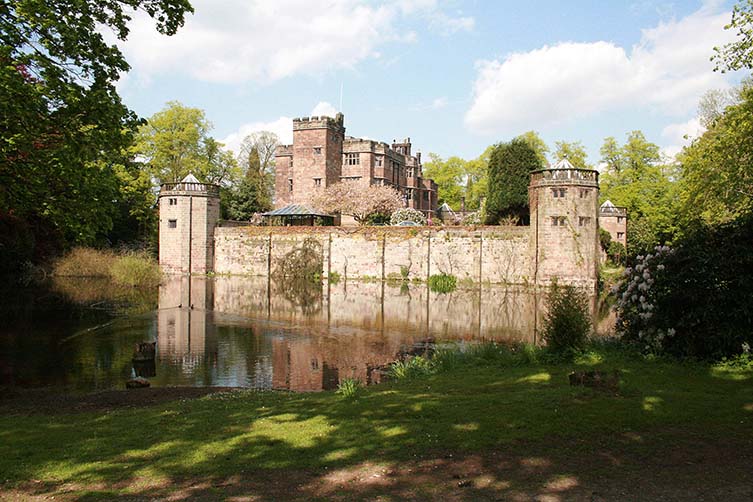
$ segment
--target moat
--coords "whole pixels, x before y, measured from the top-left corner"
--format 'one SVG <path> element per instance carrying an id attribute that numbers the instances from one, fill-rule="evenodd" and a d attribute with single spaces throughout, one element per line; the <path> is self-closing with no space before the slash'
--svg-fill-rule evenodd
<path id="1" fill-rule="evenodd" d="M 397 354 L 430 337 L 439 342 L 473 343 L 479 341 L 536 342 L 545 298 L 525 288 L 492 286 L 461 288 L 446 294 L 431 292 L 425 283 L 343 281 L 333 284 L 280 285 L 265 278 L 231 277 L 173 277 L 166 278 L 158 291 L 118 290 L 105 281 L 86 279 L 56 280 L 46 291 L 6 293 L 5 316 L 9 321 L 0 330 L 0 386 L 27 388 L 59 388 L 66 391 L 90 391 L 124 387 L 125 380 L 137 375 L 147 376 L 153 386 L 225 386 L 304 391 L 334 389 L 342 378 L 357 378 L 368 384 L 379 381 L 378 369 L 394 360 Z M 154 363 L 133 365 L 134 346 L 141 342 L 157 342 Z"/>

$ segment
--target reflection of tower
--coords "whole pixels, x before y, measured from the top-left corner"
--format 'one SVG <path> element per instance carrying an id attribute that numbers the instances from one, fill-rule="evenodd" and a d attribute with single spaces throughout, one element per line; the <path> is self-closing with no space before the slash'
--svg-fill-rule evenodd
<path id="1" fill-rule="evenodd" d="M 191 370 L 207 359 L 216 359 L 216 335 L 210 312 L 207 308 L 213 306 L 213 282 L 205 277 L 187 276 L 168 276 L 160 287 L 159 298 L 157 347 L 159 358 L 181 361 L 184 372 Z"/>
<path id="2" fill-rule="evenodd" d="M 531 219 L 534 235 L 534 274 L 536 283 L 545 285 L 555 278 L 559 278 L 563 283 L 579 285 L 595 291 L 598 265 L 598 200 L 599 196 L 598 171 L 574 168 L 565 158 L 551 168 L 534 171 L 531 176 L 529 192 Z"/>
<path id="3" fill-rule="evenodd" d="M 178 183 L 166 183 L 161 185 L 159 197 L 159 263 L 163 270 L 169 273 L 205 273 L 212 270 L 214 265 L 214 229 L 219 218 L 219 189 L 217 185 L 201 183 L 191 174 Z"/>
<path id="4" fill-rule="evenodd" d="M 274 389 L 285 389 L 299 391 L 308 391 L 331 390 L 337 388 L 339 381 L 339 373 L 338 368 L 327 365 L 313 340 L 309 338 L 301 339 L 288 339 L 281 337 L 276 337 L 273 341 L 273 377 L 272 384 Z"/>

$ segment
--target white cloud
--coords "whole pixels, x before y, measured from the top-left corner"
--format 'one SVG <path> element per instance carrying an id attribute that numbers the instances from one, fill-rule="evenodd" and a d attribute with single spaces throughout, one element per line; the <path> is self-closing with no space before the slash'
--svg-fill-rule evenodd
<path id="1" fill-rule="evenodd" d="M 501 60 L 477 61 L 478 74 L 473 87 L 473 102 L 465 117 L 466 125 L 475 132 L 513 134 L 530 129 L 540 130 L 566 121 L 600 112 L 630 107 L 651 107 L 670 115 L 685 116 L 694 109 L 701 94 L 710 88 L 727 87 L 725 77 L 713 72 L 709 57 L 713 48 L 734 36 L 722 28 L 731 15 L 715 12 L 715 5 L 710 4 L 683 19 L 660 23 L 654 28 L 643 30 L 641 40 L 630 52 L 610 42 L 601 41 L 586 43 L 564 42 L 523 53 L 514 53 Z"/>
<path id="2" fill-rule="evenodd" d="M 431 108 L 436 110 L 441 109 L 447 106 L 448 102 L 448 100 L 446 96 L 442 96 L 437 98 L 432 101 Z"/>
<path id="3" fill-rule="evenodd" d="M 282 116 L 275 120 L 267 122 L 260 121 L 251 123 L 242 124 L 237 131 L 230 134 L 220 141 L 230 150 L 237 154 L 242 140 L 247 136 L 255 132 L 266 131 L 275 133 L 278 137 L 281 144 L 292 144 L 293 138 L 292 128 L 293 126 L 291 117 Z M 335 107 L 326 101 L 321 101 L 312 109 L 311 116 L 324 116 L 335 117 L 337 111 Z"/>
<path id="4" fill-rule="evenodd" d="M 661 134 L 668 146 L 662 147 L 662 152 L 669 157 L 674 158 L 681 151 L 683 147 L 689 145 L 692 140 L 702 135 L 706 130 L 700 122 L 700 118 L 696 117 L 684 122 L 670 124 L 664 127 Z"/>
<path id="5" fill-rule="evenodd" d="M 279 119 L 269 122 L 259 122 L 249 123 L 241 125 L 237 131 L 222 139 L 221 142 L 230 150 L 237 154 L 242 140 L 247 136 L 255 132 L 264 131 L 269 131 L 275 133 L 282 144 L 292 144 L 292 118 L 288 117 L 280 117 Z"/>
<path id="6" fill-rule="evenodd" d="M 460 15 L 459 17 L 452 17 L 442 12 L 435 12 L 429 16 L 429 26 L 445 35 L 449 35 L 461 31 L 472 31 L 475 26 L 475 19 L 472 17 L 468 17 Z"/>
<path id="7" fill-rule="evenodd" d="M 333 105 L 326 101 L 322 101 L 317 104 L 313 109 L 310 115 L 313 116 L 326 116 L 334 118 L 337 113 L 337 109 Z"/>
<path id="8" fill-rule="evenodd" d="M 349 68 L 366 59 L 379 57 L 379 47 L 389 42 L 411 43 L 416 37 L 415 33 L 396 30 L 395 25 L 402 16 L 414 15 L 446 17 L 445 24 L 461 29 L 473 22 L 466 18 L 454 18 L 443 14 L 435 0 L 386 0 L 381 3 L 360 0 L 194 0 L 195 15 L 187 17 L 185 25 L 172 37 L 161 36 L 154 29 L 153 21 L 145 14 L 137 14 L 133 20 L 128 41 L 120 44 L 128 60 L 139 77 L 161 74 L 177 74 L 208 82 L 236 83 L 249 81 L 270 82 L 298 74 L 319 74 L 339 68 Z"/>

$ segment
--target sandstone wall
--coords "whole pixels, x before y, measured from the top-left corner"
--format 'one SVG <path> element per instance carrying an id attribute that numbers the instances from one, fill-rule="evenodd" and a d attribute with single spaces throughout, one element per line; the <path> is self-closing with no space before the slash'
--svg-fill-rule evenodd
<path id="1" fill-rule="evenodd" d="M 265 276 L 272 274 L 292 253 L 305 247 L 314 250 L 321 259 L 323 277 L 337 273 L 341 278 L 378 279 L 402 278 L 426 280 L 429 276 L 444 273 L 456 276 L 459 281 L 501 284 L 529 284 L 533 282 L 532 265 L 532 245 L 529 227 L 494 227 L 430 229 L 384 227 L 355 229 L 331 227 L 220 227 L 215 230 L 215 256 L 214 271 L 219 274 Z"/>

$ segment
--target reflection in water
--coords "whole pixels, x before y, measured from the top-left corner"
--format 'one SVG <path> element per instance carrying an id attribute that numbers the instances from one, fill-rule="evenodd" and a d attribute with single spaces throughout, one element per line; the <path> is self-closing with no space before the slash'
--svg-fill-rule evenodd
<path id="1" fill-rule="evenodd" d="M 425 284 L 344 281 L 310 285 L 304 294 L 291 295 L 291 289 L 266 278 L 242 277 L 167 277 L 160 287 L 157 313 L 123 315 L 110 322 L 79 318 L 77 322 L 61 323 L 52 330 L 49 324 L 28 327 L 28 333 L 13 332 L 13 327 L 0 331 L 0 361 L 12 361 L 3 383 L 26 386 L 59 385 L 86 390 L 121 387 L 129 376 L 145 376 L 155 385 L 230 386 L 307 391 L 336 388 L 342 378 L 356 378 L 366 383 L 378 382 L 380 371 L 374 371 L 394 360 L 397 354 L 421 339 L 469 341 L 486 340 L 535 342 L 540 316 L 540 297 L 520 287 L 485 287 L 438 294 L 430 292 Z M 156 359 L 134 362 L 134 347 L 143 342 L 156 342 Z M 75 280 L 62 290 L 74 292 L 73 302 L 80 298 Z M 87 294 L 85 305 L 102 296 Z"/>
<path id="2" fill-rule="evenodd" d="M 492 288 L 457 290 L 450 294 L 434 294 L 423 284 L 360 282 L 309 284 L 306 295 L 290 295 L 290 287 L 263 278 L 220 277 L 212 279 L 200 277 L 171 277 L 160 286 L 157 341 L 159 369 L 168 368 L 168 376 L 158 371 L 156 382 L 165 384 L 222 385 L 309 391 L 336 388 L 341 378 L 356 378 L 367 383 L 378 381 L 380 372 L 374 370 L 390 363 L 401 350 L 424 338 L 434 337 L 440 340 L 466 340 L 535 341 L 537 296 L 521 288 Z"/>

